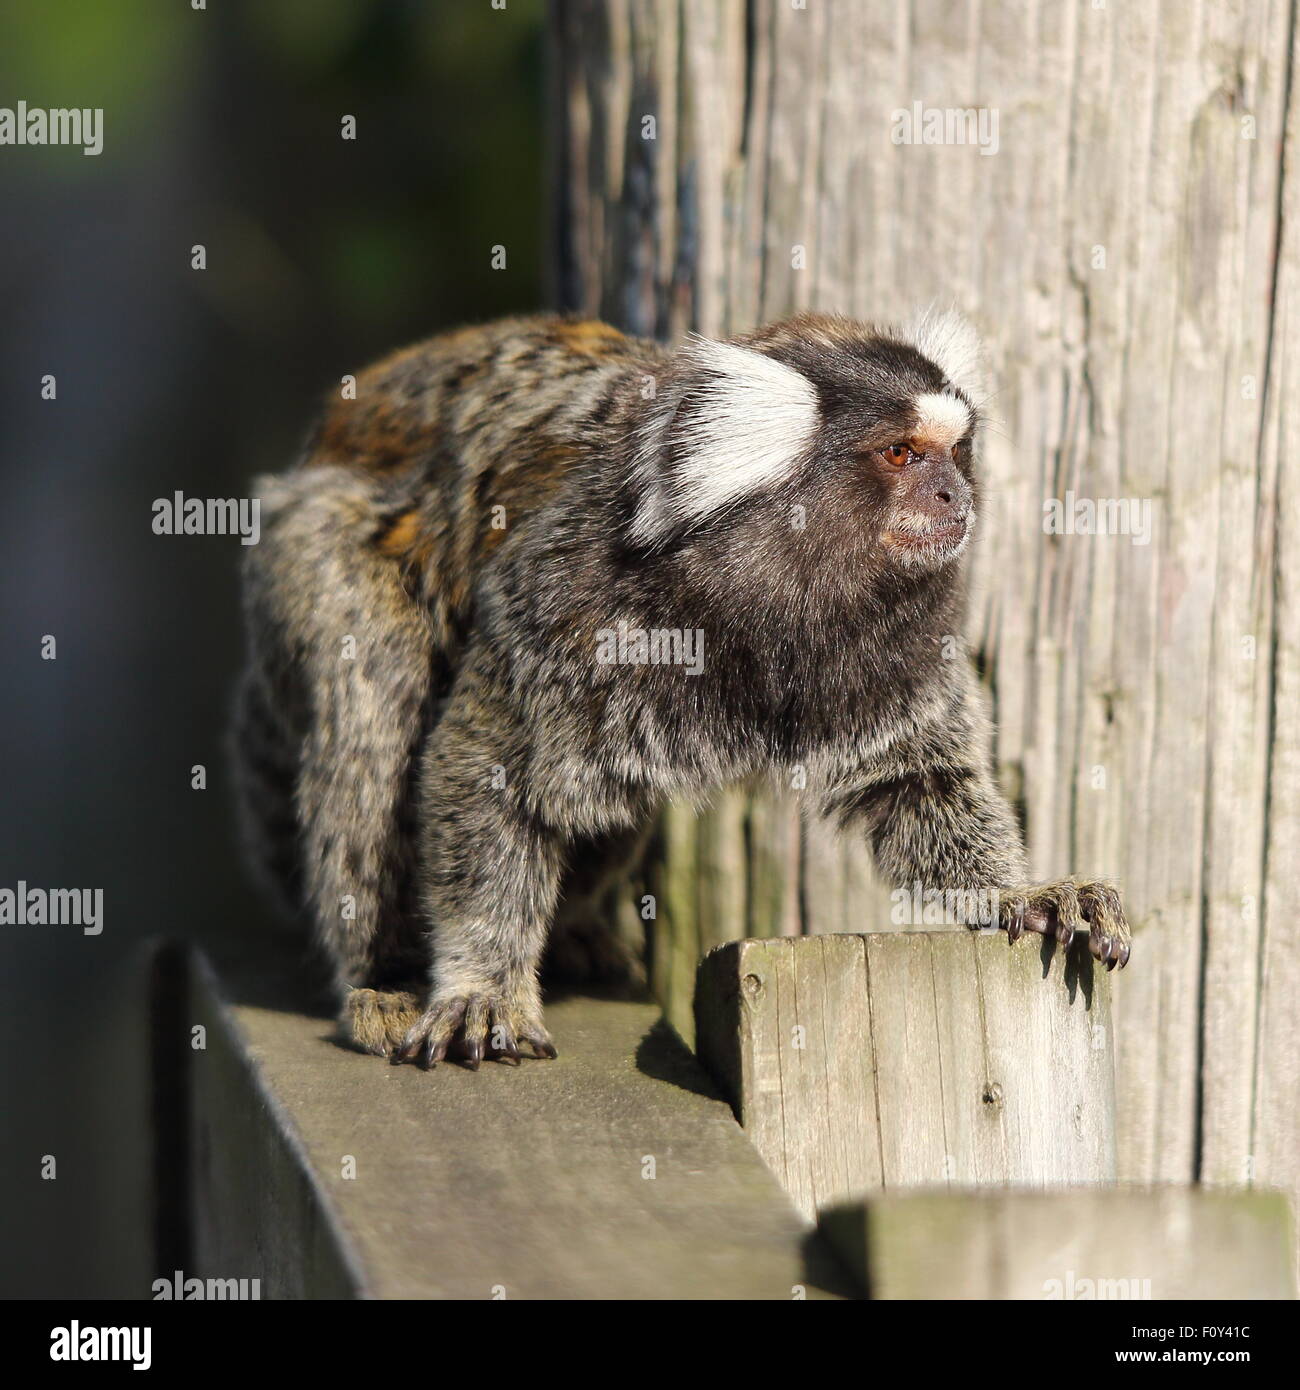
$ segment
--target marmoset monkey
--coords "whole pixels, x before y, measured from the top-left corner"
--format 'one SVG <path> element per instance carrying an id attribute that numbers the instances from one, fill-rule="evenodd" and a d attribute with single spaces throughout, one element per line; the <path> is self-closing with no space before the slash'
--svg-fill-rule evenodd
<path id="1" fill-rule="evenodd" d="M 567 864 L 595 839 L 634 832 L 661 803 L 767 772 L 788 785 L 797 767 L 818 810 L 868 842 L 883 873 L 901 885 L 998 891 L 999 922 L 1013 940 L 1033 931 L 1068 942 L 1079 928 L 1108 968 L 1129 960 L 1129 932 L 1116 889 L 1076 877 L 1030 887 L 1018 823 L 991 778 L 987 723 L 969 664 L 943 650 L 964 627 L 966 552 L 976 522 L 979 341 L 962 317 L 929 314 L 906 330 L 878 329 L 837 317 L 805 314 L 723 342 L 694 337 L 673 350 L 597 323 L 550 317 L 513 319 L 447 334 L 394 355 L 357 378 L 354 398 L 332 402 L 295 471 L 261 482 L 263 536 L 247 557 L 246 600 L 250 645 L 236 731 L 247 837 L 290 906 L 308 913 L 337 973 L 345 1034 L 366 1051 L 426 1062 L 556 1056 L 542 1016 L 538 969 Z"/>

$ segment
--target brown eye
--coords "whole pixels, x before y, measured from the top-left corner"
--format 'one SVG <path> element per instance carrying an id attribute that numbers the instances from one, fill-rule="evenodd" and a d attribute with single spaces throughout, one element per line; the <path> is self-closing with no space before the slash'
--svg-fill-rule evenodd
<path id="1" fill-rule="evenodd" d="M 896 466 L 903 466 L 912 456 L 912 450 L 905 444 L 896 443 L 880 451 L 885 461 Z"/>

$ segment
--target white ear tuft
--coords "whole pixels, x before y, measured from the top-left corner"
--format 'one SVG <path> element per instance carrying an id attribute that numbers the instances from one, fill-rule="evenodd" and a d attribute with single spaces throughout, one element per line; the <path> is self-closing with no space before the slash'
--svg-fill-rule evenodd
<path id="1" fill-rule="evenodd" d="M 979 404 L 986 392 L 985 375 L 985 354 L 982 342 L 971 322 L 955 309 L 940 310 L 932 306 L 913 317 L 902 335 L 940 369 L 951 383 Z"/>
<path id="2" fill-rule="evenodd" d="M 638 450 L 637 473 L 646 491 L 632 523 L 632 532 L 640 541 L 653 541 L 681 522 L 700 520 L 757 489 L 789 477 L 813 438 L 820 420 L 816 390 L 802 373 L 750 347 L 693 337 L 678 352 L 685 372 L 683 381 L 653 413 Z"/>

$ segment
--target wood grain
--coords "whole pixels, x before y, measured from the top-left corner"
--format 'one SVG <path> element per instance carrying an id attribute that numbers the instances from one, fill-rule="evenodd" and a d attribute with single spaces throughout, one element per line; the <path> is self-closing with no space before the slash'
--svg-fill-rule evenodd
<path id="1" fill-rule="evenodd" d="M 1015 1185 L 1034 1187 L 1115 1180 L 1114 1090 L 1107 975 L 1093 970 L 1084 950 L 1049 955 L 1030 940 L 1011 948 L 1003 937 L 962 931 L 834 935 L 732 943 L 714 950 L 700 966 L 696 1005 L 698 1053 L 726 1090 L 746 1132 L 804 1215 L 884 1189 L 929 1186 Z"/>
<path id="2" fill-rule="evenodd" d="M 262 1298 L 505 1299 L 781 1299 L 853 1296 L 856 1292 L 820 1239 L 811 1235 L 687 1050 L 660 1022 L 653 1004 L 570 998 L 547 1011 L 561 1057 L 517 1068 L 396 1067 L 331 1043 L 332 1023 L 301 1006 L 301 968 L 290 952 L 276 959 L 268 948 L 244 955 L 219 974 L 200 958 L 195 969 L 191 1009 L 179 1034 L 159 1045 L 189 1050 L 191 1018 L 206 1026 L 206 1048 L 190 1056 L 194 1244 L 192 1273 L 201 1277 L 260 1278 Z M 275 1007 L 250 1002 L 271 993 Z"/>
<path id="3" fill-rule="evenodd" d="M 1035 874 L 1106 873 L 1122 881 L 1139 934 L 1133 964 L 1115 986 L 1119 1172 L 1127 1180 L 1279 1185 L 1300 1197 L 1300 979 L 1292 905 L 1300 888 L 1300 553 L 1297 141 L 1296 28 L 1291 0 L 1207 3 L 907 0 L 895 6 L 777 0 L 596 0 L 557 7 L 558 138 L 569 155 L 555 216 L 570 229 L 559 278 L 570 305 L 606 312 L 634 331 L 730 333 L 805 305 L 890 320 L 930 300 L 960 304 L 989 341 L 993 414 L 969 638 L 986 675 L 999 731 L 995 754 L 1000 780 L 1022 806 Z M 775 934 L 887 927 L 886 901 L 860 846 L 832 847 L 820 826 L 791 835 L 789 814 L 761 799 L 715 828 L 708 811 L 690 834 L 732 843 L 730 893 L 715 871 L 709 896 L 736 904 L 725 930 Z M 891 142 L 892 113 L 919 101 L 927 108 L 984 109 L 998 118 L 998 150 Z M 1067 495 L 1151 503 L 1152 538 L 1044 534 L 1043 504 Z M 664 1001 L 673 1019 L 690 1028 L 680 968 Z M 689 956 L 715 929 L 697 924 L 680 945 Z M 658 115 L 658 140 L 640 140 L 645 113 Z"/>
<path id="4" fill-rule="evenodd" d="M 1290 1257 L 1290 1218 L 1286 1200 L 1277 1194 L 1227 1193 L 1169 1187 L 1046 1193 L 908 1194 L 886 1196 L 829 1214 L 823 1225 L 843 1259 L 869 1287 L 873 1299 L 1075 1301 L 1292 1299 L 1296 1296 Z M 1241 1349 L 1225 1338 L 1221 1350 Z"/>

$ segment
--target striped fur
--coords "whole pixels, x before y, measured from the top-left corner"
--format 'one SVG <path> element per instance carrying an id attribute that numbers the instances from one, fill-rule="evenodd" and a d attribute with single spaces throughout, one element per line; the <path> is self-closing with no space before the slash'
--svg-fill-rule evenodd
<path id="1" fill-rule="evenodd" d="M 344 1033 L 366 1050 L 406 1057 L 554 1055 L 542 1018 L 538 968 L 551 929 L 572 934 L 562 955 L 620 968 L 619 953 L 597 949 L 585 897 L 607 899 L 610 880 L 593 856 L 633 843 L 665 797 L 694 797 L 759 773 L 806 781 L 808 804 L 866 838 L 891 877 L 941 886 L 1016 888 L 1017 930 L 1049 930 L 1089 897 L 1087 883 L 1028 889 L 1018 826 L 988 771 L 988 728 L 965 662 L 943 659 L 965 619 L 965 560 L 978 494 L 974 335 L 950 317 L 926 318 L 911 333 L 804 314 L 721 344 L 695 339 L 674 351 L 587 320 L 521 318 L 460 330 L 401 351 L 357 376 L 355 398 L 330 402 L 296 470 L 261 482 L 263 534 L 245 562 L 248 655 L 235 738 L 246 840 L 281 896 L 309 920 L 335 969 Z M 647 658 L 627 633 L 690 637 L 696 668 Z M 1094 951 L 1110 962 L 1128 954 L 1123 923 L 1108 906 L 1092 929 Z M 606 660 L 610 632 L 624 633 L 623 657 Z"/>

